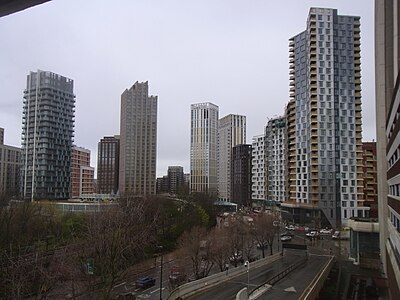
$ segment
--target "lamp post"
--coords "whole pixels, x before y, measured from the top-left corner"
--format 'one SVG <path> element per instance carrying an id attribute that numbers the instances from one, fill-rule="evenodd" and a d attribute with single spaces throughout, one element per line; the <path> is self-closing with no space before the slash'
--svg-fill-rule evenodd
<path id="1" fill-rule="evenodd" d="M 245 267 L 247 267 L 247 299 L 249 299 L 249 261 L 245 261 Z"/>
<path id="2" fill-rule="evenodd" d="M 163 273 L 163 256 L 162 252 L 163 248 L 162 246 L 158 246 L 159 251 L 160 249 L 161 254 L 161 258 L 160 275 L 160 295 L 159 299 L 162 300 L 162 285 L 163 277 L 162 279 Z"/>

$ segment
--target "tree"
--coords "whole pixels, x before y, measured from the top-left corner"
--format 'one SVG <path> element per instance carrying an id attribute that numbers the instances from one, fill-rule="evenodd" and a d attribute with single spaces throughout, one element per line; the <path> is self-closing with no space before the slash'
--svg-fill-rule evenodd
<path id="1" fill-rule="evenodd" d="M 226 227 L 216 228 L 212 229 L 209 235 L 210 249 L 210 258 L 219 268 L 221 272 L 225 270 L 226 263 L 229 263 L 229 257 L 231 253 L 229 246 L 229 236 L 228 238 L 229 233 Z"/>
<path id="2" fill-rule="evenodd" d="M 94 276 L 98 277 L 103 285 L 103 299 L 110 299 L 112 289 L 116 282 L 125 278 L 127 272 L 129 267 L 144 257 L 146 248 L 152 244 L 154 245 L 156 241 L 152 239 L 157 217 L 157 212 L 150 212 L 145 198 L 126 198 L 121 201 L 120 205 L 92 215 L 89 219 L 87 226 L 85 254 L 81 256 L 82 264 L 87 264 L 88 259 L 93 260 L 94 264 Z"/>
<path id="3" fill-rule="evenodd" d="M 213 261 L 211 259 L 211 244 L 208 238 L 206 229 L 202 227 L 196 226 L 190 230 L 185 232 L 180 239 L 179 243 L 181 247 L 191 259 L 193 272 L 196 279 L 204 277 L 208 275 L 213 265 Z"/>
<path id="4" fill-rule="evenodd" d="M 228 245 L 230 252 L 231 261 L 236 268 L 238 264 L 238 262 L 243 261 L 243 254 L 244 240 L 245 238 L 243 216 L 241 215 L 235 215 L 230 217 L 228 220 L 228 225 L 227 229 L 228 233 Z"/>
<path id="5" fill-rule="evenodd" d="M 265 255 L 265 247 L 268 245 L 270 249 L 270 255 L 274 254 L 272 248 L 274 239 L 277 232 L 276 226 L 274 226 L 274 222 L 278 220 L 274 215 L 263 212 L 265 213 L 261 213 L 255 217 L 254 222 L 252 233 L 259 246 L 262 248 L 262 254 L 264 259 Z"/>

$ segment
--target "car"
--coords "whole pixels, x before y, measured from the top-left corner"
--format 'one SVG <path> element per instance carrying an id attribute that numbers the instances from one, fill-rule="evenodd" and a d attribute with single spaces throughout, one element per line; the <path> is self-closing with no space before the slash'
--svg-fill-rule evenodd
<path id="1" fill-rule="evenodd" d="M 284 236 L 282 236 L 281 239 L 282 242 L 287 242 L 292 240 L 292 237 L 288 235 Z"/>
<path id="2" fill-rule="evenodd" d="M 235 263 L 244 261 L 242 255 L 239 253 L 234 253 L 234 255 L 232 255 L 229 259 L 231 263 Z"/>
<path id="3" fill-rule="evenodd" d="M 289 225 L 284 228 L 287 230 L 294 231 L 295 230 L 295 226 L 293 225 Z"/>
<path id="4" fill-rule="evenodd" d="M 260 249 L 267 249 L 268 248 L 268 244 L 267 243 L 261 244 L 263 243 L 257 243 L 257 248 Z"/>
<path id="5" fill-rule="evenodd" d="M 293 237 L 294 235 L 292 232 L 288 231 L 281 233 L 281 237 L 285 236 L 289 236 Z"/>
<path id="6" fill-rule="evenodd" d="M 313 231 L 308 232 L 306 235 L 308 238 L 319 238 L 319 234 L 318 231 L 313 230 Z"/>
<path id="7" fill-rule="evenodd" d="M 322 229 L 320 230 L 320 234 L 328 235 L 332 234 L 332 229 L 329 229 L 325 228 L 327 229 Z"/>
<path id="8" fill-rule="evenodd" d="M 153 277 L 149 276 L 143 276 L 145 277 L 138 278 L 135 283 L 137 288 L 148 288 L 155 285 L 155 279 Z"/>

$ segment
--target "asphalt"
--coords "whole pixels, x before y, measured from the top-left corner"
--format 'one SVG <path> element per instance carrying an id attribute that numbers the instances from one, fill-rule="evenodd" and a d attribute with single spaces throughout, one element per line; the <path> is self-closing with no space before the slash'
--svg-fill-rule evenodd
<path id="1" fill-rule="evenodd" d="M 274 285 L 264 294 L 261 297 L 257 298 L 261 300 L 268 299 L 279 299 L 292 300 L 298 299 L 303 292 L 309 285 L 317 274 L 323 268 L 330 258 L 329 256 L 310 255 L 308 260 L 306 264 L 294 270 Z M 290 291 L 285 291 L 287 289 Z"/>
<path id="2" fill-rule="evenodd" d="M 249 284 L 250 290 L 254 289 L 267 281 L 276 274 L 282 271 L 303 257 L 304 257 L 304 253 L 291 253 L 283 256 L 281 259 L 254 269 L 250 269 Z M 236 295 L 242 288 L 247 286 L 248 275 L 245 273 L 222 283 L 201 293 L 188 298 L 192 300 L 196 299 L 197 300 L 221 299 L 222 300 L 235 299 Z"/>

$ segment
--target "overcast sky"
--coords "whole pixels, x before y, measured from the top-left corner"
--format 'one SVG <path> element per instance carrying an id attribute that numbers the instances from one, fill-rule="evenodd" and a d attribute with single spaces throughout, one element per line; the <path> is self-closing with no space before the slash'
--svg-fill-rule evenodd
<path id="1" fill-rule="evenodd" d="M 247 115 L 247 144 L 256 135 L 262 134 L 268 118 L 282 114 L 289 97 L 288 39 L 306 28 L 306 20 L 310 7 L 328 7 L 338 9 L 339 14 L 361 16 L 363 140 L 375 140 L 374 29 L 374 0 L 303 1 L 299 0 L 203 0 L 199 1 L 177 0 L 116 0 L 112 1 L 90 0 L 54 0 L 47 3 L 4 17 L 0 19 L 0 127 L 5 127 L 5 143 L 20 147 L 21 141 L 22 105 L 27 73 L 39 69 L 54 72 L 74 80 L 74 91 L 76 97 L 75 145 L 90 149 L 92 154 L 92 166 L 97 167 L 97 143 L 104 136 L 119 134 L 120 94 L 136 82 L 149 81 L 150 94 L 158 96 L 158 123 L 157 176 L 166 174 L 168 165 L 183 165 L 185 172 L 189 172 L 190 126 L 190 104 L 200 102 L 211 102 L 219 106 L 220 118 L 230 113 Z"/>

